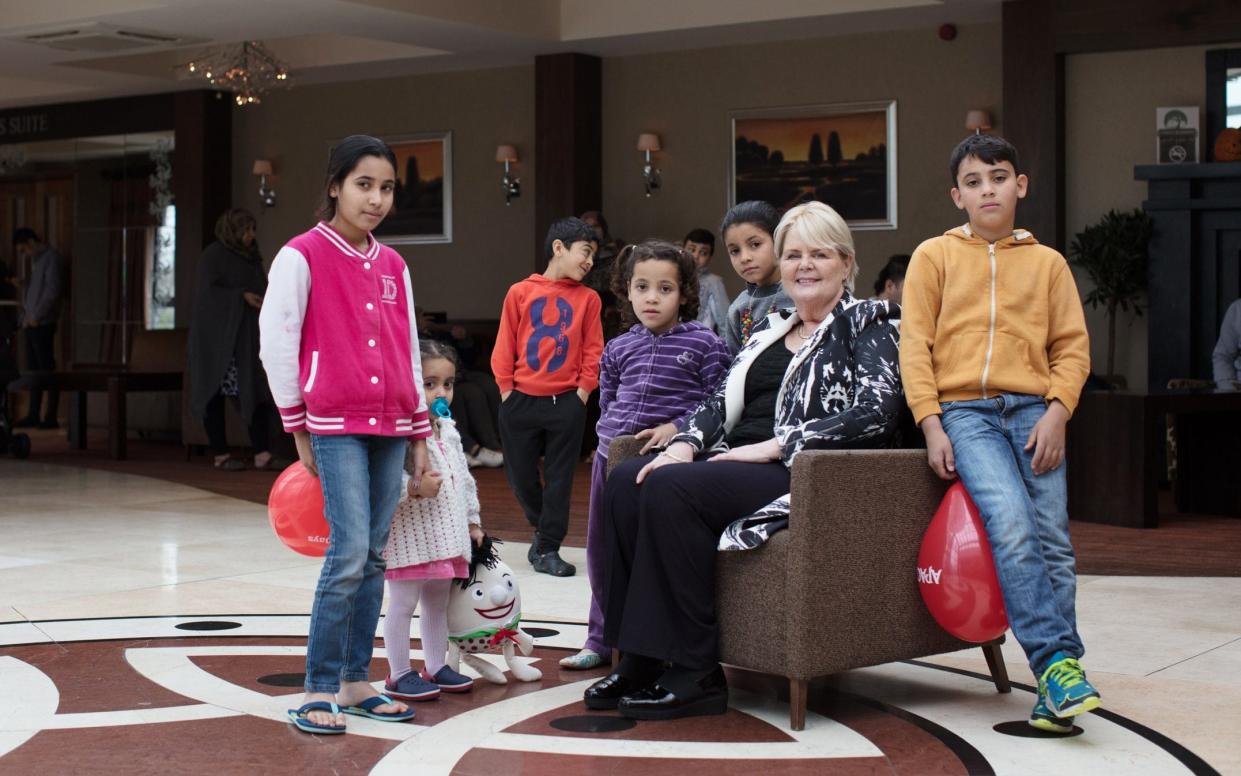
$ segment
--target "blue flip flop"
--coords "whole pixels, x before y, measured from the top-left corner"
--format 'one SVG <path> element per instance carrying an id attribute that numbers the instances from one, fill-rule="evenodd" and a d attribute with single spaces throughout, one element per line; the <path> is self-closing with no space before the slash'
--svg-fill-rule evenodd
<path id="1" fill-rule="evenodd" d="M 342 734 L 346 732 L 346 728 L 342 726 L 316 724 L 308 719 L 308 714 L 313 711 L 324 711 L 336 715 L 342 711 L 337 704 L 323 701 L 316 701 L 304 704 L 300 708 L 287 710 L 290 722 L 303 732 L 321 734 Z"/>
<path id="2" fill-rule="evenodd" d="M 396 722 L 402 722 L 415 718 L 415 709 L 409 708 L 403 712 L 377 712 L 373 711 L 377 706 L 395 703 L 389 696 L 380 694 L 367 699 L 359 704 L 342 708 L 343 713 L 361 716 L 381 721 Z"/>

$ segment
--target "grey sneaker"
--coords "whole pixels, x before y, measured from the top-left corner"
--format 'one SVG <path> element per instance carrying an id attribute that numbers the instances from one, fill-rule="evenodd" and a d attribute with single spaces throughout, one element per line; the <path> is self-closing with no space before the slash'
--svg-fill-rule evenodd
<path id="1" fill-rule="evenodd" d="M 488 468 L 498 468 L 503 466 L 504 460 L 502 452 L 483 447 L 480 447 L 478 453 L 474 456 L 474 460 L 478 462 L 478 465 Z"/>

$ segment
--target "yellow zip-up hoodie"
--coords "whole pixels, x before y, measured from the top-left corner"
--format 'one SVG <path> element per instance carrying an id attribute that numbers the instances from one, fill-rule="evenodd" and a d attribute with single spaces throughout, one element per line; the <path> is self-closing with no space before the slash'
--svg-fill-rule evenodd
<path id="1" fill-rule="evenodd" d="M 1090 369 L 1088 333 L 1077 288 L 1065 258 L 1054 249 L 1040 245 L 1028 231 L 1019 229 L 993 244 L 975 235 L 967 224 L 923 242 L 913 254 L 906 276 L 901 311 L 900 366 L 907 401 L 917 422 L 940 411 L 940 402 L 974 400 L 1006 393 L 1020 393 L 1060 400 L 1072 413 Z"/>

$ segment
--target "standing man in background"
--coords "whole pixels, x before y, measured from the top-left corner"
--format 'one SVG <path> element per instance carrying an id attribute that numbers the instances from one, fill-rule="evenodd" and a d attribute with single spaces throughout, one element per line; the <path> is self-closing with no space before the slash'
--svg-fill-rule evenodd
<path id="1" fill-rule="evenodd" d="M 29 372 L 42 373 L 55 371 L 55 333 L 65 286 L 65 271 L 62 257 L 42 240 L 32 229 L 22 227 L 14 231 L 13 238 L 15 253 L 19 261 L 30 259 L 31 269 L 22 298 L 21 326 L 24 331 L 26 368 Z M 44 374 L 34 374 L 31 379 L 29 408 L 25 417 L 14 424 L 18 427 L 58 428 L 59 391 L 54 385 L 48 386 L 48 402 L 46 412 L 40 421 L 40 413 L 46 378 Z"/>

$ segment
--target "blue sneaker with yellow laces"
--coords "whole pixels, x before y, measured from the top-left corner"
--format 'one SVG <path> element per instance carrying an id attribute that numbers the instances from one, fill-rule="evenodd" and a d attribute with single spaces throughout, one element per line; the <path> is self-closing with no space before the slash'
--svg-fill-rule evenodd
<path id="1" fill-rule="evenodd" d="M 1044 699 L 1047 710 L 1057 717 L 1064 719 L 1097 709 L 1101 704 L 1100 693 L 1089 683 L 1079 661 L 1058 651 L 1039 679 L 1039 690 L 1040 699 Z"/>
<path id="2" fill-rule="evenodd" d="M 1071 732 L 1073 728 L 1073 723 L 1071 719 L 1062 718 L 1053 714 L 1049 709 L 1041 692 L 1028 720 L 1030 726 L 1042 731 L 1059 734 L 1066 734 Z"/>

